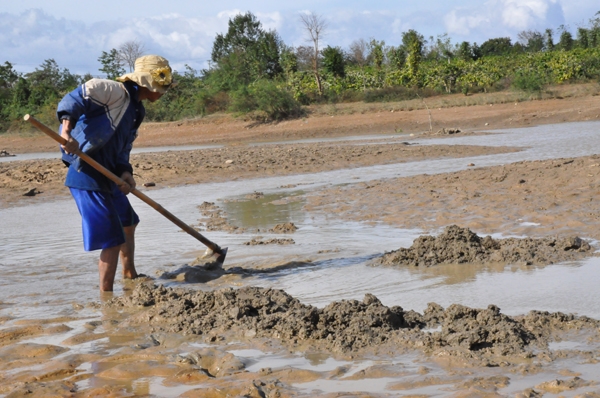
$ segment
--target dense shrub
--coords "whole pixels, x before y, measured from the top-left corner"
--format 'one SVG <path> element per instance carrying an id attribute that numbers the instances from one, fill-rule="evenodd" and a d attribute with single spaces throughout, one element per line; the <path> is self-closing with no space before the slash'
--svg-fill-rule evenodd
<path id="1" fill-rule="evenodd" d="M 539 92 L 543 90 L 544 84 L 544 79 L 540 73 L 533 71 L 520 71 L 516 73 L 514 78 L 512 82 L 512 86 L 517 89 L 527 92 Z"/>
<path id="2" fill-rule="evenodd" d="M 319 72 L 319 85 L 314 71 L 298 68 L 298 55 L 288 48 L 284 50 L 285 72 L 267 66 L 250 74 L 246 64 L 253 59 L 235 50 L 219 58 L 219 64 L 208 70 L 197 71 L 186 66 L 184 73 L 174 73 L 175 79 L 179 84 L 171 89 L 157 103 L 147 103 L 147 121 L 170 121 L 225 111 L 248 115 L 256 120 L 273 121 L 303 115 L 302 105 L 357 101 L 374 102 L 401 101 L 445 93 L 474 93 L 506 90 L 510 88 L 538 94 L 548 85 L 594 81 L 600 81 L 600 46 L 567 50 L 519 51 L 504 55 L 503 48 L 508 48 L 506 40 L 488 42 L 491 55 L 472 57 L 425 58 L 417 60 L 409 57 L 409 49 L 402 49 L 407 57 L 406 62 L 395 62 L 391 59 L 369 64 L 346 64 L 338 47 L 328 47 L 324 53 L 324 66 Z M 60 98 L 90 76 L 77 76 L 58 66 L 51 58 L 33 72 L 21 75 L 8 61 L 0 66 L 0 131 L 14 130 L 26 126 L 22 121 L 23 114 L 30 113 L 49 124 L 56 123 L 54 113 Z M 273 45 L 277 40 L 276 35 L 270 33 L 264 37 Z M 273 47 L 267 58 L 275 57 L 279 50 Z M 246 15 L 247 23 L 256 24 L 255 20 Z M 238 33 L 245 34 L 243 28 Z"/>
<path id="3" fill-rule="evenodd" d="M 303 115 L 303 110 L 301 104 L 286 89 L 279 86 L 273 80 L 261 80 L 247 87 L 243 87 L 232 94 L 231 99 L 230 110 L 234 112 L 247 113 L 254 119 L 264 121 L 277 121 L 291 117 L 297 117 Z"/>

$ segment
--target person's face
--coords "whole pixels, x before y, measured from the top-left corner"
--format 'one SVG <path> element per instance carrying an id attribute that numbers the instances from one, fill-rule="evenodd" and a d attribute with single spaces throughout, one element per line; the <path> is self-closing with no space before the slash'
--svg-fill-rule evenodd
<path id="1" fill-rule="evenodd" d="M 150 90 L 144 87 L 140 87 L 139 97 L 141 101 L 142 100 L 146 99 L 150 102 L 154 102 L 161 98 L 163 94 L 164 93 L 150 91 Z"/>
<path id="2" fill-rule="evenodd" d="M 154 92 L 149 92 L 149 94 L 147 98 L 149 102 L 154 102 L 161 98 L 163 94 L 164 93 Z"/>

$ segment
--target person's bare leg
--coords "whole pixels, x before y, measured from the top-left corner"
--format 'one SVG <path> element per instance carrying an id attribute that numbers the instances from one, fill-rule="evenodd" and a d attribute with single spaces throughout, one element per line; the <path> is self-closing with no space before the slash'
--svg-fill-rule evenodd
<path id="1" fill-rule="evenodd" d="M 135 246 L 135 231 L 136 225 L 128 227 L 124 227 L 125 236 L 126 242 L 120 246 L 120 253 L 121 261 L 123 268 L 123 277 L 126 279 L 133 279 L 138 277 L 138 274 L 135 268 L 134 258 Z"/>
<path id="2" fill-rule="evenodd" d="M 98 265 L 100 281 L 100 291 L 113 291 L 113 286 L 116 272 L 120 249 L 121 246 L 115 246 L 110 248 L 102 249 Z"/>

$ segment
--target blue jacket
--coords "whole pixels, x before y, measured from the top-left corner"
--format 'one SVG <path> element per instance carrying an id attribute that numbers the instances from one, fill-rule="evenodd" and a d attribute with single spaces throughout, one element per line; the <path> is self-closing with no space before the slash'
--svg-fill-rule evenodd
<path id="1" fill-rule="evenodd" d="M 138 97 L 138 86 L 130 81 L 123 83 L 110 80 L 98 79 L 93 79 L 86 82 L 65 96 L 58 105 L 57 114 L 59 120 L 67 116 L 75 126 L 70 134 L 80 143 L 80 149 L 119 177 L 126 171 L 133 172 L 129 159 L 133 143 L 137 135 L 137 131 L 145 115 L 145 109 Z M 80 159 L 75 155 L 67 155 L 61 148 L 63 161 L 69 166 L 65 183 L 66 186 L 85 190 L 111 192 L 114 187 L 114 183 Z"/>

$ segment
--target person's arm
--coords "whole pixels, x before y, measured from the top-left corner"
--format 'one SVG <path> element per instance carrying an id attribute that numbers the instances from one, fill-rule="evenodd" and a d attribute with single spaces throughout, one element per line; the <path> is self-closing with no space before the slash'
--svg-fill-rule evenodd
<path id="1" fill-rule="evenodd" d="M 136 188 L 136 183 L 134 178 L 132 174 L 128 171 L 126 171 L 121 174 L 120 178 L 127 184 L 123 185 L 119 185 L 119 189 L 126 195 L 130 193 L 132 189 Z"/>
<path id="2" fill-rule="evenodd" d="M 133 168 L 129 160 L 131 151 L 133 147 L 133 141 L 135 138 L 136 134 L 132 134 L 130 140 L 123 151 L 120 153 L 118 155 L 115 173 L 123 179 L 130 187 L 123 187 L 119 186 L 119 188 L 124 194 L 128 194 L 136 185 L 133 175 Z"/>
<path id="3" fill-rule="evenodd" d="M 136 184 L 133 175 L 133 168 L 130 161 L 130 154 L 133 148 L 133 143 L 137 137 L 139 127 L 145 118 L 145 109 L 140 102 L 137 112 L 136 121 L 129 135 L 127 144 L 121 153 L 118 155 L 116 167 L 116 173 L 125 181 L 130 185 L 130 188 L 135 188 Z M 120 187 L 121 191 L 127 194 L 130 192 L 126 192 Z"/>
<path id="4" fill-rule="evenodd" d="M 129 102 L 129 95 L 121 83 L 100 79 L 91 79 L 63 97 L 57 108 L 57 117 L 61 122 L 62 128 L 61 135 L 68 141 L 73 134 L 75 139 L 80 141 L 82 151 L 88 154 L 102 147 L 110 140 L 126 109 Z M 86 119 L 85 127 L 78 124 L 82 117 Z"/>
<path id="5" fill-rule="evenodd" d="M 63 145 L 61 145 L 62 149 L 68 154 L 75 153 L 79 148 L 79 144 L 77 140 L 71 136 L 71 132 L 73 128 L 73 124 L 69 116 L 61 118 L 62 122 L 61 135 L 67 142 Z"/>
<path id="6" fill-rule="evenodd" d="M 84 112 L 85 108 L 85 104 L 81 94 L 83 88 L 80 86 L 63 97 L 57 108 L 57 117 L 61 124 L 60 135 L 68 142 L 60 147 L 68 154 L 73 154 L 79 147 L 79 142 L 71 135 L 72 131 L 75 127 L 77 121 Z"/>

